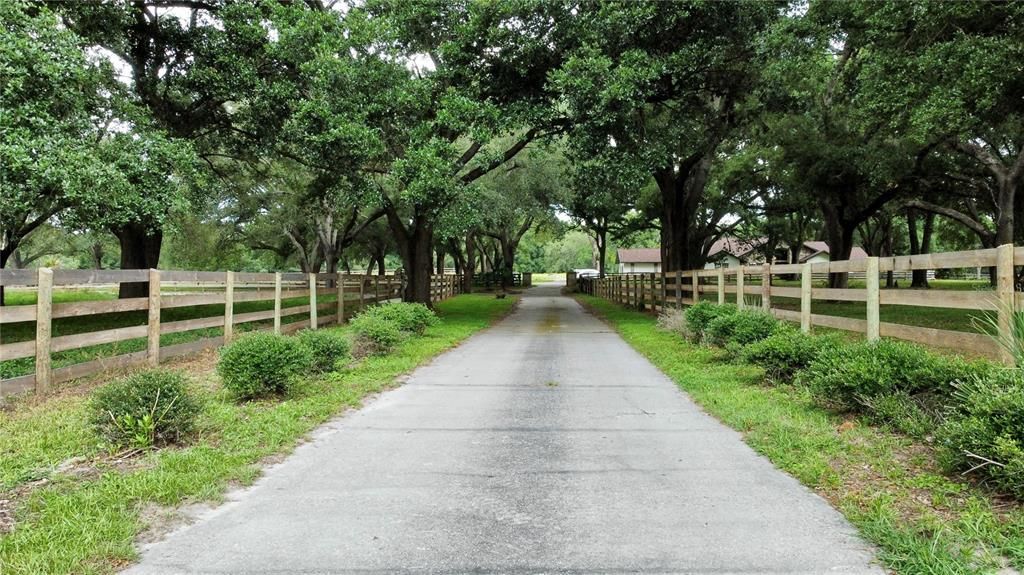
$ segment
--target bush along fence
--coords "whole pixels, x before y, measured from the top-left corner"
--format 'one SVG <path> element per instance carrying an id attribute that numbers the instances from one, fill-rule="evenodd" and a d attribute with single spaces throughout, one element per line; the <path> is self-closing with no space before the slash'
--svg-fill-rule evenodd
<path id="1" fill-rule="evenodd" d="M 995 248 L 969 251 L 797 264 L 769 264 L 709 269 L 609 275 L 604 278 L 579 278 L 579 291 L 620 303 L 654 311 L 691 304 L 698 300 L 711 300 L 723 304 L 731 300 L 739 307 L 756 306 L 780 319 L 798 322 L 805 333 L 818 326 L 863 333 L 870 342 L 885 336 L 935 347 L 948 348 L 1012 362 L 1014 358 L 993 341 L 994 336 L 1005 342 L 1013 337 L 1014 315 L 1021 307 L 1023 294 L 1015 291 L 1014 266 L 1024 265 L 1024 248 L 1008 244 Z M 879 289 L 882 273 L 920 270 L 953 269 L 980 267 L 996 268 L 996 284 L 993 290 L 960 291 L 931 289 Z M 880 308 L 884 305 L 912 306 L 980 311 L 994 315 L 998 333 L 988 334 L 917 326 L 880 321 Z M 814 313 L 814 301 L 841 302 L 863 302 L 864 319 Z M 839 288 L 814 287 L 813 279 L 838 273 L 863 278 L 864 288 Z M 779 277 L 799 283 L 799 287 L 772 285 Z M 793 309 L 772 306 L 784 300 L 800 303 Z"/>
<path id="2" fill-rule="evenodd" d="M 324 273 L 264 273 L 148 270 L 0 270 L 0 286 L 35 289 L 36 304 L 0 306 L 0 329 L 24 333 L 25 338 L 0 344 L 0 365 L 24 358 L 35 358 L 32 372 L 0 380 L 0 397 L 26 391 L 46 392 L 49 386 L 110 369 L 141 365 L 154 366 L 165 360 L 230 343 L 237 326 L 287 333 L 334 323 L 342 323 L 367 306 L 400 297 L 401 283 L 397 276 Z M 109 287 L 124 283 L 148 283 L 148 297 L 87 301 L 54 302 L 54 288 Z M 53 368 L 52 354 L 130 340 L 145 341 L 144 349 L 103 357 Z M 432 301 L 444 300 L 461 292 L 458 276 L 441 275 L 432 277 Z M 75 333 L 53 336 L 55 321 L 75 321 Z M 191 333 L 194 337 L 181 343 L 161 345 L 161 335 Z M 80 325 L 115 328 L 81 331 Z M 256 310 L 236 314 L 240 303 Z M 186 319 L 166 321 L 175 314 Z M 30 330 L 34 322 L 34 339 Z"/>

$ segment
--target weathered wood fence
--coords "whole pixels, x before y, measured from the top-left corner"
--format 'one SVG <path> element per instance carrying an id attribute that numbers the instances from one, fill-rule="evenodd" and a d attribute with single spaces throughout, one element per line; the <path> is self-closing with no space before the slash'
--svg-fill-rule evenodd
<path id="1" fill-rule="evenodd" d="M 146 364 L 155 365 L 168 359 L 219 346 L 232 340 L 236 326 L 252 322 L 265 322 L 258 328 L 285 333 L 332 323 L 342 323 L 366 306 L 400 297 L 400 279 L 394 276 L 322 273 L 315 274 L 140 270 L 69 270 L 40 268 L 36 270 L 0 270 L 0 286 L 36 288 L 37 304 L 0 306 L 0 328 L 21 322 L 35 322 L 35 339 L 0 345 L 0 362 L 35 356 L 34 373 L 0 381 L 0 397 L 29 390 L 44 392 L 52 385 L 110 369 Z M 144 324 L 59 336 L 52 336 L 54 319 L 125 312 L 148 309 L 148 318 Z M 149 297 L 60 303 L 53 301 L 53 287 L 72 286 L 100 287 L 148 281 Z M 52 369 L 51 355 L 59 352 L 138 338 L 147 338 L 147 349 Z M 179 321 L 161 322 L 161 311 L 171 308 L 223 305 L 223 312 Z M 431 277 L 432 300 L 439 301 L 460 293 L 461 285 L 457 276 L 444 275 Z M 222 335 L 161 347 L 160 335 L 221 327 Z M 235 314 L 236 302 L 273 302 L 273 309 Z M 301 305 L 282 305 L 292 298 L 308 298 L 308 303 Z M 316 298 L 331 294 L 334 301 L 319 304 Z"/>
<path id="2" fill-rule="evenodd" d="M 782 319 L 799 323 L 805 333 L 818 326 L 863 333 L 869 341 L 884 336 L 911 341 L 931 346 L 955 349 L 981 355 L 1009 360 L 990 335 L 978 333 L 914 326 L 880 321 L 879 311 L 881 305 L 897 305 L 978 310 L 996 314 L 1001 337 L 1009 336 L 1012 326 L 1011 315 L 1024 307 L 1023 294 L 1014 289 L 1014 267 L 1024 265 L 1024 248 L 1008 244 L 996 248 L 957 252 L 798 264 L 774 264 L 654 273 L 622 274 L 579 280 L 580 291 L 621 303 L 654 310 L 693 304 L 696 299 L 709 299 L 723 305 L 730 298 L 739 306 L 756 306 Z M 932 289 L 880 289 L 881 274 L 891 271 L 996 267 L 998 283 L 992 291 L 956 291 Z M 815 300 L 865 302 L 865 319 L 851 318 L 812 313 Z M 851 273 L 864 278 L 864 288 L 837 289 L 813 286 L 811 279 L 834 273 Z M 799 298 L 799 311 L 772 307 L 773 298 Z M 800 287 L 773 286 L 773 280 L 781 275 L 799 279 Z"/>

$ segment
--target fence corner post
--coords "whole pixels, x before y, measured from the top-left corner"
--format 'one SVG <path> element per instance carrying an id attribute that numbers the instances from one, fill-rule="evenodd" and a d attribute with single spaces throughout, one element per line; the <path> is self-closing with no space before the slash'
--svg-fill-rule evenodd
<path id="1" fill-rule="evenodd" d="M 274 287 L 274 303 L 273 326 L 274 333 L 279 334 L 281 333 L 281 311 L 282 303 L 281 299 L 282 287 L 282 276 L 281 272 L 275 272 Z"/>
<path id="2" fill-rule="evenodd" d="M 52 301 L 53 271 L 49 268 L 39 268 L 37 272 L 36 334 L 35 379 L 35 392 L 44 393 L 49 389 L 51 382 L 51 359 L 50 355 L 52 327 L 51 323 L 52 315 Z"/>
<path id="3" fill-rule="evenodd" d="M 771 268 L 771 263 L 765 262 L 762 269 L 762 310 L 769 313 L 771 309 L 771 285 L 772 281 Z"/>
<path id="4" fill-rule="evenodd" d="M 308 273 L 309 289 L 309 301 L 310 329 L 314 330 L 318 328 L 317 305 L 317 273 Z"/>
<path id="5" fill-rule="evenodd" d="M 693 306 L 700 302 L 700 289 L 699 270 L 692 270 L 692 296 Z"/>
<path id="6" fill-rule="evenodd" d="M 151 366 L 158 366 L 160 358 L 161 304 L 161 272 L 156 269 L 149 269 L 149 278 L 148 314 L 147 331 L 147 363 Z"/>
<path id="7" fill-rule="evenodd" d="M 736 305 L 738 309 L 743 309 L 745 304 L 744 281 L 744 272 L 743 265 L 741 264 L 737 266 L 736 283 Z"/>
<path id="8" fill-rule="evenodd" d="M 804 263 L 801 269 L 801 279 L 800 298 L 801 302 L 800 315 L 801 331 L 805 333 L 810 333 L 811 329 L 812 282 L 812 272 L 810 263 Z"/>
<path id="9" fill-rule="evenodd" d="M 879 261 L 877 257 L 868 257 L 866 264 L 866 272 L 865 276 L 866 288 L 866 314 L 867 324 L 866 337 L 869 342 L 877 341 L 880 337 L 879 265 Z"/>
<path id="10" fill-rule="evenodd" d="M 344 323 L 344 316 L 345 312 L 344 308 L 345 304 L 344 299 L 344 295 L 345 275 L 339 271 L 336 278 L 337 300 L 336 304 L 337 310 L 337 318 L 336 322 L 339 326 Z"/>
<path id="11" fill-rule="evenodd" d="M 1014 288 L 1014 248 L 1013 244 L 998 245 L 996 258 L 997 278 L 997 296 L 998 300 L 997 313 L 999 340 L 1004 343 L 1001 347 L 1001 358 L 1004 363 L 1011 365 L 1015 363 L 1015 359 L 1006 344 L 1010 343 L 1017 334 L 1013 334 L 1013 315 L 1016 311 L 1016 306 Z"/>
<path id="12" fill-rule="evenodd" d="M 725 304 L 726 300 L 725 295 L 725 267 L 723 266 L 718 268 L 717 279 L 718 283 L 717 287 L 718 303 L 720 305 Z"/>
<path id="13" fill-rule="evenodd" d="M 234 271 L 227 271 L 225 274 L 225 308 L 224 313 L 223 342 L 226 346 L 233 340 L 233 306 L 234 300 L 233 296 L 234 288 Z"/>

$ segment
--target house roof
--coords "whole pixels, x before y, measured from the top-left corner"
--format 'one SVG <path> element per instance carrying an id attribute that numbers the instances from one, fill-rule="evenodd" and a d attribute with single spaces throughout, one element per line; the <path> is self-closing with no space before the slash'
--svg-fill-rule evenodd
<path id="1" fill-rule="evenodd" d="M 756 238 L 749 240 L 743 240 L 729 236 L 725 236 L 715 241 L 710 248 L 708 255 L 711 259 L 719 256 L 723 252 L 730 254 L 739 258 L 747 254 L 756 249 L 765 243 L 766 238 Z"/>
<path id="2" fill-rule="evenodd" d="M 801 256 L 800 261 L 803 262 L 821 253 L 829 254 L 830 250 L 826 242 L 822 241 L 805 241 L 803 246 L 811 251 L 809 254 Z M 854 260 L 866 259 L 868 256 L 867 252 L 859 246 L 853 246 L 849 259 Z"/>
<path id="3" fill-rule="evenodd" d="M 661 253 L 660 248 L 638 248 L 624 249 L 617 249 L 617 258 L 620 263 L 661 263 Z"/>

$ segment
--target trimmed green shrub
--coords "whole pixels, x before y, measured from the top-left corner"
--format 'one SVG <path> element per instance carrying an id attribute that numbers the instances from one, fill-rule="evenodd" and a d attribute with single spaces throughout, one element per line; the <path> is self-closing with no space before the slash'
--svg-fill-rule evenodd
<path id="1" fill-rule="evenodd" d="M 937 431 L 937 441 L 940 447 L 940 460 L 950 470 L 963 472 L 970 471 L 984 478 L 997 488 L 1012 494 L 1019 498 L 1024 498 L 1024 375 L 1020 370 L 994 369 L 983 375 L 979 375 L 957 385 L 954 395 L 954 402 L 946 421 Z"/>
<path id="2" fill-rule="evenodd" d="M 774 381 L 791 380 L 798 371 L 805 369 L 824 349 L 839 345 L 838 338 L 810 335 L 795 329 L 779 329 L 765 339 L 753 343 L 745 347 L 741 355 L 742 360 L 763 367 L 767 378 Z"/>
<path id="3" fill-rule="evenodd" d="M 866 407 L 865 401 L 886 394 L 901 392 L 911 395 L 922 393 L 947 394 L 952 390 L 952 384 L 982 370 L 979 364 L 970 364 L 958 358 L 939 356 L 913 344 L 890 340 L 881 340 L 873 343 L 861 342 L 825 348 L 800 375 L 801 382 L 807 384 L 818 399 L 824 404 L 846 410 L 861 411 Z"/>
<path id="4" fill-rule="evenodd" d="M 783 329 L 779 321 L 768 313 L 758 310 L 741 310 L 714 318 L 706 328 L 705 337 L 710 343 L 724 347 L 731 343 L 743 346 L 762 340 L 768 337 L 778 329 Z"/>
<path id="5" fill-rule="evenodd" d="M 394 322 L 401 331 L 418 334 L 422 334 L 427 327 L 437 324 L 439 320 L 434 312 L 422 303 L 392 302 L 370 307 L 361 315 L 369 315 Z"/>
<path id="6" fill-rule="evenodd" d="M 322 329 L 318 330 L 302 330 L 297 335 L 299 341 L 311 357 L 311 369 L 316 372 L 325 372 L 333 370 L 339 361 L 348 357 L 350 352 L 350 344 L 348 339 L 338 331 Z"/>
<path id="7" fill-rule="evenodd" d="M 294 378 L 310 368 L 312 361 L 310 354 L 298 339 L 267 332 L 245 334 L 229 345 L 221 349 L 220 358 L 217 369 L 223 381 L 225 387 L 239 399 L 250 399 L 287 392 Z"/>
<path id="8" fill-rule="evenodd" d="M 192 428 L 194 421 L 200 410 L 200 405 L 189 391 L 186 377 L 180 372 L 156 369 L 135 373 L 115 381 L 96 390 L 89 404 L 90 422 L 103 439 L 114 445 L 124 447 L 146 448 L 162 444 L 179 442 Z"/>
<path id="9" fill-rule="evenodd" d="M 697 341 L 705 341 L 707 334 L 707 330 L 712 321 L 719 317 L 735 314 L 738 310 L 735 305 L 729 304 L 724 304 L 720 305 L 705 301 L 701 301 L 686 309 L 685 318 L 688 326 Z"/>
<path id="10" fill-rule="evenodd" d="M 362 313 L 351 320 L 350 324 L 356 336 L 356 347 L 359 355 L 370 354 L 381 354 L 389 352 L 406 337 L 396 322 L 373 314 Z"/>

